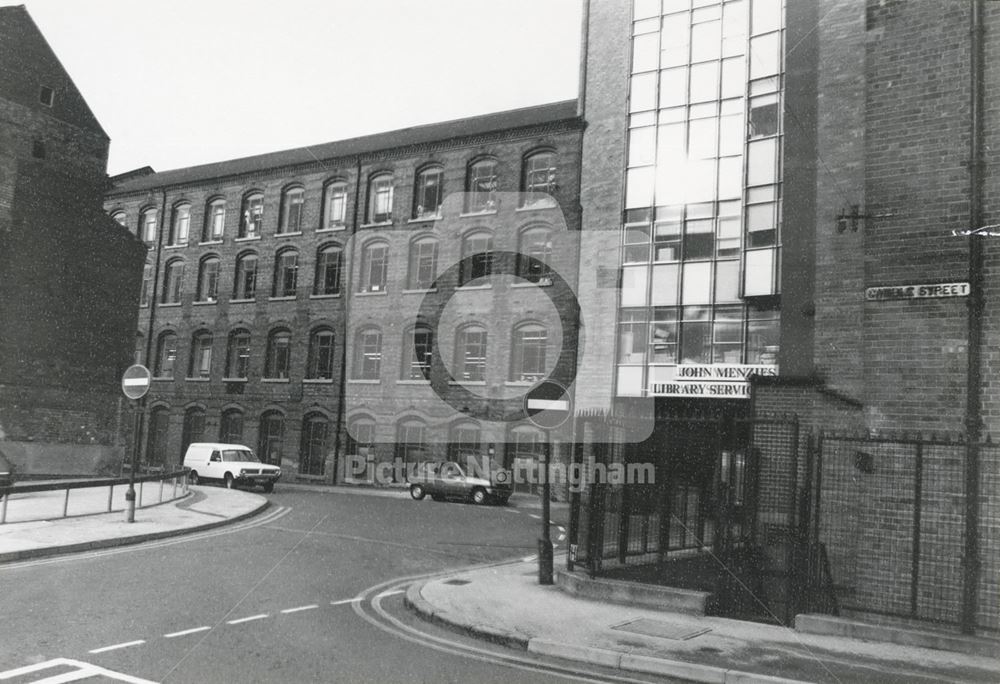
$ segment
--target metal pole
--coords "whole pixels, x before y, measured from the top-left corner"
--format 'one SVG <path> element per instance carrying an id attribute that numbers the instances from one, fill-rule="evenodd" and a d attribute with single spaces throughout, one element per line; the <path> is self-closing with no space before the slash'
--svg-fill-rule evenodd
<path id="1" fill-rule="evenodd" d="M 140 404 L 138 400 L 134 404 L 133 431 L 131 457 L 128 488 L 125 495 L 126 505 L 126 523 L 134 523 L 135 519 L 135 501 L 136 497 L 135 486 L 135 472 L 137 465 L 137 458 L 136 454 L 138 450 L 139 438 L 139 430 Z"/>
<path id="2" fill-rule="evenodd" d="M 543 457 L 542 518 L 542 535 L 538 542 L 539 572 L 539 584 L 546 585 L 553 585 L 553 546 L 550 536 L 550 498 L 551 490 L 550 486 L 549 467 L 551 456 L 551 443 L 547 433 L 543 446 Z"/>

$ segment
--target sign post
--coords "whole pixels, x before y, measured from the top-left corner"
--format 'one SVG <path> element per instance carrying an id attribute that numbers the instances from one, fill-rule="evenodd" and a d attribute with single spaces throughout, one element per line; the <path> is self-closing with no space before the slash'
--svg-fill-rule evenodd
<path id="1" fill-rule="evenodd" d="M 150 385 L 151 373 L 144 365 L 136 364 L 128 368 L 123 374 L 121 384 L 123 393 L 127 398 L 136 402 L 135 407 L 133 425 L 133 440 L 130 464 L 129 483 L 126 495 L 126 522 L 133 523 L 135 519 L 135 474 L 140 435 L 139 434 L 141 413 L 139 401 L 147 394 Z"/>
<path id="2" fill-rule="evenodd" d="M 550 436 L 550 430 L 560 427 L 571 415 L 572 401 L 565 387 L 555 381 L 547 380 L 537 385 L 525 395 L 525 406 L 528 419 L 537 426 L 545 430 L 546 438 L 543 444 L 542 483 L 542 533 L 538 543 L 539 573 L 539 584 L 546 585 L 553 584 L 554 551 L 550 533 L 550 502 L 551 498 L 550 467 L 552 451 Z"/>

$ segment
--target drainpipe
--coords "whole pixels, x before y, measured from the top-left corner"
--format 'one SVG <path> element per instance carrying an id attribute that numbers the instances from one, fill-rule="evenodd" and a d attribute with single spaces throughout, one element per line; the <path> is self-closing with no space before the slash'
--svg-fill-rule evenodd
<path id="1" fill-rule="evenodd" d="M 149 305 L 149 317 L 144 361 L 147 368 L 150 368 L 152 355 L 156 312 L 159 293 L 164 230 L 168 220 L 167 211 L 167 189 L 165 186 L 161 191 L 161 206 L 159 211 L 153 268 L 153 279 L 151 285 Z M 137 452 L 145 453 L 145 440 L 140 439 L 144 425 L 144 417 L 149 393 L 138 401 L 137 408 L 139 414 L 136 424 L 138 448 L 133 450 L 132 472 L 134 473 L 136 465 L 134 461 Z"/>
<path id="2" fill-rule="evenodd" d="M 577 100 L 577 116 L 582 118 L 585 114 L 586 96 L 586 82 L 588 73 L 587 66 L 587 62 L 589 46 L 589 32 L 588 30 L 591 0 L 584 0 L 581 15 L 581 20 L 582 24 L 581 29 L 582 36 L 580 46 L 578 95 Z"/>
<path id="3" fill-rule="evenodd" d="M 970 96 L 971 133 L 970 138 L 970 181 L 969 252 L 968 349 L 965 486 L 965 515 L 961 628 L 964 634 L 973 634 L 975 630 L 978 586 L 980 572 L 979 537 L 980 442 L 982 434 L 981 403 L 982 370 L 981 366 L 984 301 L 983 282 L 983 269 L 984 259 L 982 237 L 975 232 L 982 224 L 983 163 L 982 124 L 983 96 L 983 0 L 970 0 L 971 13 L 970 62 L 971 79 Z"/>

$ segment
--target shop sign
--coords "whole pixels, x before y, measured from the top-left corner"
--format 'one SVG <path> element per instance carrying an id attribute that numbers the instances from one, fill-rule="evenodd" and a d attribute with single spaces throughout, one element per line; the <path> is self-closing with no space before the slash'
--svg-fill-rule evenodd
<path id="1" fill-rule="evenodd" d="M 650 385 L 649 396 L 670 397 L 690 397 L 720 399 L 746 399 L 750 397 L 750 387 L 749 378 L 754 375 L 763 376 L 777 376 L 779 368 L 775 365 L 747 364 L 684 364 L 675 366 L 672 381 L 655 382 Z"/>
<path id="2" fill-rule="evenodd" d="M 871 301 L 901 300 L 912 299 L 962 297 L 969 295 L 969 282 L 956 282 L 954 283 L 920 284 L 913 285 L 885 286 L 870 287 L 865 289 L 865 299 Z"/>

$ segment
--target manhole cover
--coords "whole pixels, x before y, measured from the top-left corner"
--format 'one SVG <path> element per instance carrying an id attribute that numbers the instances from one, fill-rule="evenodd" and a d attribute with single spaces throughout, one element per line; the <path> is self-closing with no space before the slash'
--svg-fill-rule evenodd
<path id="1" fill-rule="evenodd" d="M 454 585 L 458 586 L 465 585 L 472 583 L 468 580 L 460 579 L 451 579 L 443 582 L 443 584 L 450 585 Z"/>
<path id="2" fill-rule="evenodd" d="M 711 631 L 711 628 L 701 628 L 680 624 L 681 625 L 645 618 L 641 618 L 617 625 L 611 628 L 643 635 L 678 640 L 687 640 Z"/>

